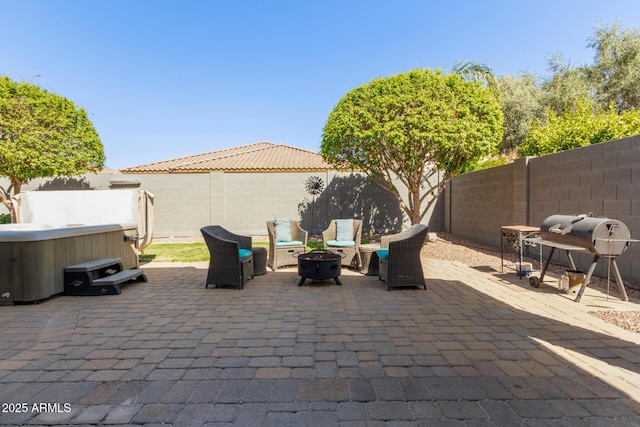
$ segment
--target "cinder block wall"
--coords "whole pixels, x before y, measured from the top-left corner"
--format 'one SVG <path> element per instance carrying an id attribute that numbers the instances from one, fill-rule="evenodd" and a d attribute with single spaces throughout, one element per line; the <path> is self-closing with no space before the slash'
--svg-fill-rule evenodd
<path id="1" fill-rule="evenodd" d="M 500 247 L 500 226 L 511 224 L 527 224 L 527 173 L 526 166 L 529 158 L 522 158 L 513 163 L 487 170 L 468 173 L 455 178 L 450 184 L 445 195 L 447 231 L 469 240 L 495 247 Z"/>
<path id="2" fill-rule="evenodd" d="M 445 218 L 446 230 L 465 238 L 497 248 L 500 248 L 500 226 L 505 225 L 526 225 L 539 226 L 546 217 L 555 214 L 572 214 L 590 213 L 594 216 L 619 219 L 629 227 L 633 239 L 640 239 L 640 135 L 629 138 L 590 146 L 537 158 L 519 159 L 513 164 L 462 175 L 453 180 L 445 195 L 446 207 Z M 630 248 L 616 260 L 623 277 L 640 282 L 640 243 L 632 243 Z M 580 254 L 575 256 L 581 269 L 586 269 L 592 260 L 592 256 Z M 599 275 L 606 274 L 607 263 L 601 262 L 597 271 Z M 564 255 L 558 255 L 556 261 L 565 263 Z"/>
<path id="3" fill-rule="evenodd" d="M 530 215 L 531 225 L 540 225 L 545 218 L 553 214 L 591 214 L 596 217 L 606 217 L 620 220 L 630 229 L 632 238 L 640 239 L 640 135 L 629 138 L 590 146 L 542 157 L 531 159 L 529 163 L 530 189 Z M 640 282 L 640 243 L 632 243 L 627 251 L 616 260 L 622 276 Z M 586 270 L 593 256 L 582 254 L 578 256 L 580 268 Z M 600 262 L 596 271 L 600 275 L 607 275 L 607 262 Z M 557 260 L 564 263 L 565 255 L 559 254 Z"/>
<path id="4" fill-rule="evenodd" d="M 197 236 L 201 234 L 199 230 L 202 226 L 210 224 L 210 199 L 211 195 L 209 174 L 132 174 L 122 175 L 118 174 L 115 179 L 124 178 L 139 181 L 140 187 L 154 194 L 154 237 L 185 236 Z"/>
<path id="5" fill-rule="evenodd" d="M 307 198 L 312 198 L 306 192 L 305 183 L 310 176 L 318 176 L 326 183 L 328 179 L 328 172 L 285 172 L 263 173 L 229 173 L 213 172 L 211 176 L 211 215 L 208 223 L 215 224 L 220 224 L 232 230 L 253 235 L 266 235 L 266 221 L 279 217 L 288 217 L 294 219 L 299 219 L 299 205 Z"/>
<path id="6" fill-rule="evenodd" d="M 177 237 L 200 236 L 200 228 L 207 225 L 218 224 L 238 233 L 259 236 L 267 235 L 266 221 L 278 217 L 299 218 L 298 207 L 307 195 L 304 184 L 311 175 L 321 176 L 326 183 L 326 172 L 284 173 L 234 173 L 212 172 L 210 173 L 178 174 L 120 174 L 116 177 L 137 180 L 142 188 L 154 193 L 155 229 L 155 237 Z"/>

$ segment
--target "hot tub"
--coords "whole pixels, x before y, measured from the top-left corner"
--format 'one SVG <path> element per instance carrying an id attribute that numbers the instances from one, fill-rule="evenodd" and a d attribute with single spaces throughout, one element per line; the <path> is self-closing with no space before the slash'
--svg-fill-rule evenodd
<path id="1" fill-rule="evenodd" d="M 71 191 L 36 191 L 21 193 L 13 198 L 17 224 L 0 225 L 0 305 L 9 305 L 15 302 L 33 302 L 64 292 L 64 267 L 105 258 L 120 258 L 125 270 L 138 267 L 138 252 L 151 242 L 153 231 L 153 195 L 143 190 L 75 190 Z"/>
<path id="2" fill-rule="evenodd" d="M 136 247 L 137 231 L 137 224 L 73 225 L 62 227 L 56 227 L 44 224 L 17 223 L 0 225 L 0 305 L 10 305 L 16 302 L 35 302 L 64 292 L 64 267 L 96 259 L 116 257 L 121 258 L 124 269 L 138 268 L 138 252 Z"/>

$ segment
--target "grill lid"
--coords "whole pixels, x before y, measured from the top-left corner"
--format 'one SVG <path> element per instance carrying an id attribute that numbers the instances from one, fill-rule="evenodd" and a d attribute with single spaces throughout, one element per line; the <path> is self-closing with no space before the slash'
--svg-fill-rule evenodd
<path id="1" fill-rule="evenodd" d="M 540 237 L 545 240 L 562 244 L 579 247 L 599 255 L 616 256 L 622 254 L 628 246 L 630 241 L 630 233 L 628 227 L 619 220 L 604 218 L 596 218 L 585 215 L 574 216 L 568 215 L 551 215 L 544 220 L 540 228 Z"/>

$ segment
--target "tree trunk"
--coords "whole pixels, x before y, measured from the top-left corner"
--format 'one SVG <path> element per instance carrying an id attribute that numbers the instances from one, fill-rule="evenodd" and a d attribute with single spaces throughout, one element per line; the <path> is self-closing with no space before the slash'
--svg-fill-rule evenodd
<path id="1" fill-rule="evenodd" d="M 17 223 L 17 218 L 16 211 L 15 207 L 11 198 L 11 194 L 7 193 L 8 198 L 7 201 L 9 203 L 5 203 L 10 212 L 11 218 L 11 223 Z M 21 192 L 21 188 L 22 182 L 14 177 L 11 177 L 11 187 L 9 187 L 13 189 L 13 195 L 17 195 Z"/>
<path id="2" fill-rule="evenodd" d="M 421 211 L 421 205 L 420 201 L 421 201 L 420 187 L 419 186 L 411 191 L 411 197 L 413 201 L 411 208 L 410 220 L 412 225 L 420 224 L 422 218 Z"/>

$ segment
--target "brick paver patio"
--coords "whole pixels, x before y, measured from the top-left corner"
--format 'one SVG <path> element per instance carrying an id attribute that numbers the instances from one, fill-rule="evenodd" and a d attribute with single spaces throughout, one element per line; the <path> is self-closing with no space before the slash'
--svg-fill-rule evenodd
<path id="1" fill-rule="evenodd" d="M 297 287 L 298 277 L 294 268 L 256 277 L 242 290 L 203 288 L 207 264 L 149 264 L 144 267 L 150 282 L 124 285 L 122 295 L 98 297 L 57 297 L 36 305 L 0 307 L 0 425 L 136 425 L 359 426 L 363 425 L 428 426 L 494 425 L 499 426 L 593 425 L 620 426 L 640 425 L 640 337 L 587 314 L 588 310 L 619 309 L 636 310 L 640 307 L 589 289 L 579 304 L 556 292 L 551 285 L 535 290 L 511 274 L 490 274 L 455 263 L 425 260 L 428 290 L 387 290 L 377 278 L 345 270 L 340 287 L 330 281 Z"/>

